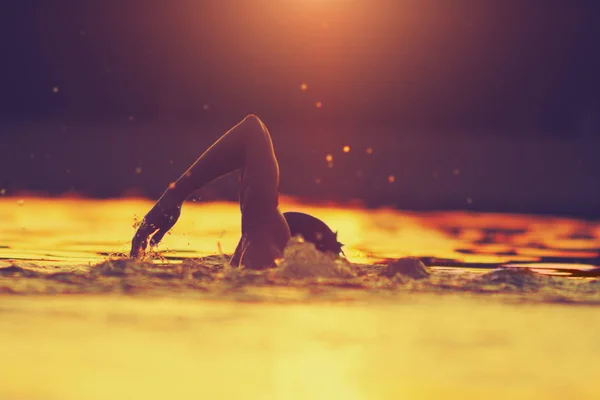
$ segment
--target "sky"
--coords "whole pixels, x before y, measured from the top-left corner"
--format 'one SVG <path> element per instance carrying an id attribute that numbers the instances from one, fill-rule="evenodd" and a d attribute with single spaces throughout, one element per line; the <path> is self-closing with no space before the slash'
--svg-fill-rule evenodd
<path id="1" fill-rule="evenodd" d="M 27 118 L 117 119 L 133 115 L 149 118 L 197 117 L 207 106 L 226 117 L 250 111 L 281 119 L 302 118 L 303 109 L 320 101 L 332 122 L 346 119 L 351 115 L 364 123 L 377 122 L 435 130 L 541 131 L 573 134 L 598 115 L 600 57 L 597 50 L 599 6 L 593 1 L 503 1 L 499 2 L 420 0 L 237 0 L 214 1 L 176 0 L 167 2 L 151 0 L 106 1 L 24 0 L 3 5 L 3 82 L 1 116 L 5 120 Z M 309 87 L 305 95 L 298 89 L 303 82 Z"/>
<path id="2" fill-rule="evenodd" d="M 0 166 L 11 171 L 0 177 L 0 186 L 14 191 L 18 189 L 61 193 L 70 189 L 96 196 L 115 196 L 132 187 L 154 197 L 176 172 L 186 167 L 212 141 L 249 112 L 258 114 L 271 129 L 282 167 L 287 165 L 296 183 L 333 173 L 316 169 L 309 178 L 294 170 L 296 151 L 305 154 L 304 164 L 313 164 L 348 144 L 354 149 L 381 148 L 368 168 L 360 157 L 346 163 L 353 173 L 370 168 L 386 182 L 389 174 L 406 175 L 411 192 L 419 191 L 423 177 L 468 170 L 497 169 L 495 178 L 508 182 L 497 163 L 491 166 L 476 156 L 481 150 L 497 147 L 517 156 L 526 149 L 529 162 L 520 169 L 535 168 L 517 188 L 528 188 L 532 182 L 549 180 L 539 196 L 551 190 L 552 183 L 544 172 L 560 161 L 554 180 L 565 190 L 580 191 L 582 200 L 600 191 L 593 169 L 600 125 L 600 53 L 598 49 L 600 7 L 596 1 L 522 0 L 493 1 L 393 0 L 126 0 L 19 0 L 0 5 L 0 44 L 3 55 L 0 65 L 0 148 L 5 149 Z M 345 186 L 363 188 L 351 195 L 394 203 L 399 192 L 385 193 L 349 182 Z M 485 186 L 475 179 L 461 190 L 458 183 L 437 188 L 442 193 L 455 193 L 462 201 Z M 426 190 L 404 203 L 417 205 L 424 198 L 436 206 Z M 489 195 L 488 207 L 502 207 L 504 197 Z M 571 200 L 567 199 L 549 201 L 562 210 Z M 299 193 L 308 188 L 288 186 L 291 193 Z M 127 175 L 143 167 L 149 174 Z M 502 190 L 507 194 L 516 189 L 507 183 Z M 455 204 L 441 196 L 439 204 Z M 557 139 L 571 150 L 562 151 Z M 331 193 L 348 194 L 338 187 Z"/>

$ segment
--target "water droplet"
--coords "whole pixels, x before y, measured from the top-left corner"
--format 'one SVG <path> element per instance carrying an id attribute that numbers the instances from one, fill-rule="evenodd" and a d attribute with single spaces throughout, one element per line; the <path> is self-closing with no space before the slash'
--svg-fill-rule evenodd
<path id="1" fill-rule="evenodd" d="M 394 183 L 396 181 L 396 177 L 393 175 L 389 175 L 388 178 L 387 177 L 389 183 Z"/>
<path id="2" fill-rule="evenodd" d="M 302 92 L 306 92 L 308 88 L 308 85 L 304 82 L 300 84 L 300 89 Z"/>
<path id="3" fill-rule="evenodd" d="M 343 152 L 345 153 L 349 153 L 351 149 L 349 145 L 345 145 L 343 148 Z"/>
<path id="4" fill-rule="evenodd" d="M 323 103 L 321 101 L 317 101 L 315 104 L 316 108 L 321 108 L 323 107 Z"/>
<path id="5" fill-rule="evenodd" d="M 141 174 L 142 173 L 142 169 L 141 167 L 137 167 L 135 170 L 136 175 L 137 174 Z"/>
<path id="6" fill-rule="evenodd" d="M 333 160 L 333 155 L 331 154 L 326 154 L 325 159 L 327 162 L 331 163 Z"/>
<path id="7" fill-rule="evenodd" d="M 59 92 L 59 88 L 58 86 L 54 86 L 52 89 L 53 93 L 57 94 Z"/>
<path id="8" fill-rule="evenodd" d="M 19 206 L 23 206 L 25 202 L 24 201 L 23 199 L 19 199 L 17 202 L 17 203 Z"/>
<path id="9" fill-rule="evenodd" d="M 371 147 L 367 147 L 369 148 L 365 148 L 367 149 L 365 150 L 368 155 L 369 153 L 369 155 L 373 153 L 373 149 Z"/>

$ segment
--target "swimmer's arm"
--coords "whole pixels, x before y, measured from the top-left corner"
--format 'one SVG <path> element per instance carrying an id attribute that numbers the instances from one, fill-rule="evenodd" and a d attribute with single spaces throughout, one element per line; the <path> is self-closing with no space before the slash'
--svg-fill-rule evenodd
<path id="1" fill-rule="evenodd" d="M 245 165 L 247 151 L 264 146 L 264 142 L 256 139 L 268 137 L 268 130 L 256 115 L 249 115 L 227 132 L 199 157 L 176 182 L 171 183 L 152 209 L 144 218 L 134 237 L 132 244 L 131 257 L 137 258 L 145 249 L 152 234 L 151 246 L 158 244 L 164 235 L 178 220 L 183 202 L 204 185 L 224 175 L 241 168 Z M 268 144 L 268 152 L 273 158 L 272 145 L 269 137 Z M 276 185 L 272 189 L 276 192 Z M 257 175 L 261 175 L 259 170 Z"/>
<path id="2" fill-rule="evenodd" d="M 260 119 L 253 115 L 249 115 L 227 132 L 199 157 L 178 180 L 170 184 L 159 200 L 166 207 L 173 207 L 181 204 L 203 186 L 222 176 L 239 169 L 244 165 L 246 149 L 256 141 L 256 132 L 266 132 L 266 128 Z"/>
<path id="3" fill-rule="evenodd" d="M 153 207 L 144 218 L 134 236 L 130 253 L 130 258 L 137 258 L 143 254 L 150 241 L 150 246 L 155 246 L 161 241 L 163 237 L 176 223 L 180 215 L 183 202 L 197 190 L 205 184 L 218 177 L 217 175 L 210 179 L 211 175 L 206 172 L 211 170 L 203 165 L 204 156 L 209 152 L 210 148 L 175 182 L 171 183 Z"/>

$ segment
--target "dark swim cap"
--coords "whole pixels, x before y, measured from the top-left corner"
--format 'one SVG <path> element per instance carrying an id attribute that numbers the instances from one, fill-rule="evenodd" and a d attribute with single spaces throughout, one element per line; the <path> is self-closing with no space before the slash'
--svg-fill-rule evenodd
<path id="1" fill-rule="evenodd" d="M 343 253 L 342 248 L 343 244 L 337 241 L 337 232 L 334 233 L 324 222 L 308 214 L 297 212 L 285 212 L 283 215 L 287 222 L 292 236 L 301 235 L 305 241 L 313 243 L 317 249 L 323 252 L 330 252 L 338 255 Z"/>

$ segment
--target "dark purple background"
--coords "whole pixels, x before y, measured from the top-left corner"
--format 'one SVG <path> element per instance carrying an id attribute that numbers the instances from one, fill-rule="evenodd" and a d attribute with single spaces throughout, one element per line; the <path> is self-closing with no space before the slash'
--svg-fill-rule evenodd
<path id="1" fill-rule="evenodd" d="M 115 1 L 19 0 L 0 4 L 0 172 L 0 185 L 8 194 L 31 190 L 55 194 L 73 191 L 90 196 L 116 196 L 135 192 L 155 198 L 218 136 L 249 112 L 258 114 L 271 130 L 282 168 L 282 192 L 314 199 L 337 200 L 360 199 L 370 206 L 389 205 L 411 209 L 462 209 L 572 214 L 600 217 L 600 163 L 598 159 L 600 119 L 600 7 L 596 1 L 329 0 Z M 202 191 L 203 198 L 236 198 L 235 180 L 227 178 Z M 334 167 L 328 169 L 325 154 L 334 154 Z M 353 147 L 349 155 L 341 152 L 345 144 Z M 309 84 L 306 93 L 300 90 L 301 81 Z M 397 178 L 392 185 L 386 179 L 391 173 Z M 373 147 L 373 155 L 366 155 L 365 147 Z"/>

